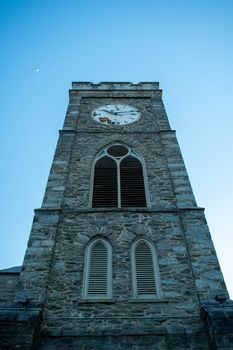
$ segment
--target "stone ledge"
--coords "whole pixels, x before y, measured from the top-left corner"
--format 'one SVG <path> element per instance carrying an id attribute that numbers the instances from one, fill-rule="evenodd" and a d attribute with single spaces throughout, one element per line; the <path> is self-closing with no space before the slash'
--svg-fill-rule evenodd
<path id="1" fill-rule="evenodd" d="M 166 298 L 157 298 L 151 299 L 153 298 L 149 299 L 144 298 L 142 299 L 133 299 L 128 302 L 133 303 L 167 303 L 170 301 Z"/>
<path id="2" fill-rule="evenodd" d="M 121 90 L 110 90 L 112 91 L 101 89 L 103 90 L 82 90 L 82 93 L 81 90 L 69 90 L 70 94 L 74 94 L 77 92 L 75 91 L 80 91 L 82 94 L 81 98 L 84 99 L 90 99 L 90 100 L 94 98 L 96 99 L 109 98 L 125 99 L 127 98 L 127 100 L 134 99 L 140 100 L 145 99 L 151 99 L 152 97 L 153 96 L 148 96 L 148 94 L 139 96 L 135 94 L 135 91 L 131 90 L 125 90 L 127 89 Z M 160 98 L 162 94 L 161 95 L 161 90 L 146 90 L 142 89 L 144 90 L 139 90 L 144 93 L 153 91 L 154 92 L 156 91 L 155 97 Z M 95 92 L 99 93 L 93 96 L 93 93 L 97 93 Z M 77 107 L 77 104 L 72 103 L 72 105 L 76 105 Z M 131 95 L 128 94 L 131 93 Z M 127 97 L 126 95 L 127 92 Z M 108 95 L 111 94 L 110 96 Z"/>
<path id="3" fill-rule="evenodd" d="M 205 325 L 207 335 L 209 343 L 211 349 L 233 349 L 233 301 L 229 300 L 222 304 L 214 302 L 205 302 L 202 304 L 201 313 L 202 318 Z"/>
<path id="4" fill-rule="evenodd" d="M 78 302 L 78 304 L 83 304 L 98 303 L 110 304 L 114 304 L 116 301 L 112 299 L 105 299 L 97 298 L 95 299 L 80 299 Z"/>
<path id="5" fill-rule="evenodd" d="M 173 208 L 175 209 L 163 209 L 141 208 L 78 208 L 69 209 L 57 208 L 47 208 L 43 207 L 41 208 L 37 208 L 33 211 L 38 212 L 50 212 L 71 213 L 93 213 L 110 212 L 114 212 L 118 213 L 120 212 L 124 213 L 128 212 L 137 213 L 163 213 L 167 214 L 174 213 L 179 213 L 185 211 L 202 211 L 205 209 L 201 207 Z"/>
<path id="6" fill-rule="evenodd" d="M 19 349 L 28 350 L 33 349 L 37 341 L 37 338 L 40 327 L 41 317 L 41 308 L 34 308 L 12 307 L 0 307 L 0 349 Z"/>
<path id="7" fill-rule="evenodd" d="M 82 304 L 99 303 L 104 303 L 111 304 L 125 302 L 125 300 L 121 300 L 107 299 L 103 299 L 97 298 L 95 299 L 80 299 L 78 302 L 78 304 Z M 166 298 L 157 298 L 149 299 L 143 298 L 141 299 L 133 299 L 128 301 L 131 303 L 167 303 L 170 301 Z"/>
<path id="8" fill-rule="evenodd" d="M 76 130 L 74 129 L 61 129 L 63 130 L 59 130 L 59 134 L 75 134 L 76 132 Z"/>
<path id="9" fill-rule="evenodd" d="M 59 130 L 60 135 L 61 134 L 95 134 L 106 133 L 104 134 L 110 133 L 112 134 L 113 133 L 113 129 L 109 130 L 104 129 L 100 131 L 99 130 L 95 131 L 96 130 L 91 130 L 85 131 L 87 130 L 82 130 L 68 129 L 70 130 L 64 129 Z M 177 130 L 165 129 L 163 130 L 145 131 L 143 131 L 144 134 L 151 134 L 170 133 L 175 134 Z M 130 134 L 141 134 L 142 132 L 140 131 L 131 131 L 123 130 L 121 129 L 121 130 L 125 135 L 125 133 Z M 122 125 L 114 125 L 114 128 L 116 128 L 118 134 L 120 129 L 122 127 Z M 108 127 L 110 126 L 102 124 L 102 126 L 109 128 Z"/>
<path id="10" fill-rule="evenodd" d="M 61 336 L 54 337 L 49 334 L 43 333 L 42 341 L 43 343 L 43 349 L 50 349 L 63 350 L 74 349 L 85 350 L 83 349 L 94 350 L 99 349 L 104 350 L 135 349 L 145 349 L 149 350 L 154 349 L 176 349 L 181 350 L 196 349 L 206 350 L 210 348 L 206 344 L 206 339 L 203 333 L 187 334 L 164 334 L 164 330 L 161 328 L 161 333 L 152 334 L 122 335 L 114 334 L 111 336 L 103 334 L 105 335 L 78 336 L 74 337 L 70 336 Z"/>
<path id="11" fill-rule="evenodd" d="M 54 208 L 50 207 L 52 208 L 45 207 L 47 208 L 38 208 L 34 209 L 35 214 L 37 211 L 40 212 L 59 212 L 59 213 L 61 212 L 61 208 Z"/>
<path id="12" fill-rule="evenodd" d="M 60 316 L 50 317 L 46 317 L 46 316 L 42 319 L 47 320 L 70 320 L 74 320 L 78 322 L 82 322 L 82 320 L 109 320 L 113 319 L 116 320 L 120 319 L 125 320 L 132 320 L 130 321 L 139 320 L 151 320 L 159 322 L 165 322 L 168 320 L 170 321 L 179 319 L 182 321 L 191 320 L 194 322 L 196 322 L 200 320 L 200 316 L 195 314 L 194 315 L 190 315 L 180 316 L 181 315 L 176 316 L 172 315 L 160 316 L 152 316 L 154 317 L 148 316 L 133 316 L 135 317 L 129 316 L 95 316 L 95 318 L 91 317 L 68 316 L 64 317 L 63 316 L 59 317 Z"/>
<path id="13" fill-rule="evenodd" d="M 101 82 L 97 83 L 89 82 L 72 82 L 72 89 L 77 90 L 159 90 L 159 83 L 157 82 L 141 82 L 137 83 L 127 82 Z"/>
<path id="14" fill-rule="evenodd" d="M 133 331 L 131 330 L 123 332 L 117 332 L 109 331 L 104 330 L 95 332 L 94 337 L 111 336 L 117 337 L 126 336 L 142 336 L 165 335 L 168 333 L 165 327 L 155 327 L 157 328 L 153 328 L 153 330 L 149 328 L 148 331 L 137 330 Z M 72 330 L 66 329 L 62 329 L 59 331 L 51 331 L 43 332 L 43 336 L 58 337 L 89 337 L 87 336 L 93 337 L 93 334 L 90 332 L 83 332 Z M 184 333 L 184 331 L 181 331 L 180 334 L 185 334 Z M 179 334 L 179 333 L 173 333 L 175 334 Z M 110 348 L 105 348 L 108 349 Z"/>

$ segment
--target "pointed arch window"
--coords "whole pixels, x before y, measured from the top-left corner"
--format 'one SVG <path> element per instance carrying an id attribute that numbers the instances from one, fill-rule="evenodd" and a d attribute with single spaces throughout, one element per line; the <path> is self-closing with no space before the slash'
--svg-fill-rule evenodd
<path id="1" fill-rule="evenodd" d="M 154 245 L 149 241 L 143 238 L 139 238 L 136 242 L 133 243 L 131 251 L 132 276 L 133 290 L 133 298 L 138 299 L 150 299 L 157 298 L 161 297 L 161 293 L 159 279 L 159 275 L 157 259 L 156 251 Z"/>
<path id="2" fill-rule="evenodd" d="M 147 203 L 145 187 L 145 180 L 143 164 L 138 154 L 128 146 L 119 144 L 115 144 L 110 146 L 100 153 L 95 163 L 93 183 L 92 202 L 92 207 L 96 208 L 101 207 L 116 207 L 120 208 L 125 207 L 146 207 Z"/>
<path id="3" fill-rule="evenodd" d="M 111 244 L 106 240 L 102 238 L 98 238 L 94 240 L 87 246 L 85 258 L 84 277 L 84 282 L 83 295 L 84 299 L 108 299 L 112 298 L 112 251 Z"/>

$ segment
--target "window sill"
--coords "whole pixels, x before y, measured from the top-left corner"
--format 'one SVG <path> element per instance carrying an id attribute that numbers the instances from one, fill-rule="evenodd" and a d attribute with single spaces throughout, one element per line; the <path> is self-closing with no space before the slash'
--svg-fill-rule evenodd
<path id="1" fill-rule="evenodd" d="M 84 304 L 97 303 L 112 304 L 116 302 L 112 299 L 105 299 L 97 298 L 95 299 L 80 299 L 78 302 L 78 304 Z"/>
<path id="2" fill-rule="evenodd" d="M 166 298 L 140 298 L 136 299 L 134 299 L 128 300 L 128 302 L 133 303 L 168 303 L 168 299 Z M 116 300 L 110 299 L 105 299 L 98 298 L 94 299 L 80 299 L 78 302 L 78 304 L 84 304 L 97 303 L 112 304 L 117 303 L 117 301 Z M 122 300 L 119 300 L 118 302 L 122 302 Z M 126 300 L 123 300 L 124 303 Z"/>
<path id="3" fill-rule="evenodd" d="M 166 298 L 137 298 L 136 300 L 136 298 L 129 301 L 132 303 L 167 303 L 168 301 L 168 299 Z"/>

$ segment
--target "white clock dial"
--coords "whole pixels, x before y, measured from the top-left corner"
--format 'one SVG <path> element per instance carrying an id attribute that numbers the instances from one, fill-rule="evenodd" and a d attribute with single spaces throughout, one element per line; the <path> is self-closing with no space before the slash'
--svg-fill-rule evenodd
<path id="1" fill-rule="evenodd" d="M 94 120 L 100 123 L 108 125 L 124 125 L 132 123 L 136 121 L 140 118 L 140 112 L 134 107 L 128 105 L 116 104 L 108 104 L 110 105 L 105 105 L 100 107 L 96 109 L 92 112 L 92 116 Z"/>

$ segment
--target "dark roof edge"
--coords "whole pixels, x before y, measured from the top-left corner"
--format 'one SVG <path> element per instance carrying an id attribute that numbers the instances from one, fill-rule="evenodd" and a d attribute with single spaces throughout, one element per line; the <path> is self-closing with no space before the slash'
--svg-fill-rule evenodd
<path id="1" fill-rule="evenodd" d="M 22 266 L 14 266 L 16 267 L 12 267 L 0 270 L 0 273 L 20 273 L 22 268 Z"/>

